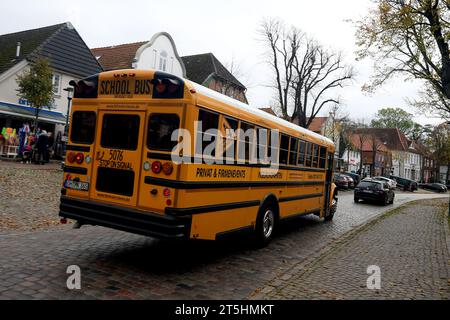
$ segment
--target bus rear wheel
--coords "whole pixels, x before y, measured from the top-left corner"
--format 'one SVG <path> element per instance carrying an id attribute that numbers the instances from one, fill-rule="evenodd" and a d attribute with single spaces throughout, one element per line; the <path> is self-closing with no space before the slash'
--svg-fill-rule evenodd
<path id="1" fill-rule="evenodd" d="M 276 210 L 274 206 L 270 204 L 261 207 L 259 211 L 256 223 L 255 234 L 255 244 L 257 248 L 261 248 L 267 246 L 270 242 L 272 240 L 277 220 Z"/>

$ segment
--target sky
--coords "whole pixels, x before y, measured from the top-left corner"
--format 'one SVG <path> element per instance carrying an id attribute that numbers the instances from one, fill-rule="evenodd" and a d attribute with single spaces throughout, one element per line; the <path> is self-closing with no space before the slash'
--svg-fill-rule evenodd
<path id="1" fill-rule="evenodd" d="M 362 92 L 361 88 L 371 75 L 373 62 L 369 60 L 357 62 L 355 58 L 355 27 L 349 20 L 355 21 L 365 16 L 372 3 L 370 0 L 321 0 L 317 1 L 297 0 L 240 0 L 218 1 L 214 0 L 166 1 L 142 0 L 79 0 L 75 1 L 59 0 L 22 0 L 16 1 L 0 0 L 0 35 L 70 21 L 90 48 L 149 40 L 156 32 L 165 31 L 172 35 L 180 56 L 211 52 L 224 64 L 234 61 L 238 63 L 244 76 L 240 80 L 248 86 L 247 97 L 251 105 L 258 107 L 268 107 L 273 100 L 274 92 L 269 86 L 274 75 L 264 58 L 265 47 L 258 39 L 257 29 L 263 18 L 271 17 L 278 18 L 300 29 L 316 39 L 324 46 L 332 50 L 342 52 L 347 63 L 353 66 L 357 75 L 351 84 L 338 92 L 342 102 L 340 113 L 349 115 L 352 119 L 369 122 L 375 115 L 378 110 L 384 107 L 400 107 L 415 115 L 414 120 L 422 124 L 435 124 L 441 122 L 439 118 L 425 117 L 408 105 L 405 98 L 416 98 L 420 82 L 408 82 L 400 78 L 391 81 L 371 95 Z M 321 115 L 328 115 L 329 109 L 322 109 Z"/>

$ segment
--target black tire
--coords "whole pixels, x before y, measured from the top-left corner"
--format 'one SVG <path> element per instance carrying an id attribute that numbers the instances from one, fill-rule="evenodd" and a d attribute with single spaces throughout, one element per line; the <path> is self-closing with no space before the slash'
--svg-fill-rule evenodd
<path id="1" fill-rule="evenodd" d="M 384 206 L 385 206 L 389 205 L 390 201 L 389 199 L 389 195 L 386 195 L 384 199 L 384 203 L 383 201 Z"/>
<path id="2" fill-rule="evenodd" d="M 332 206 L 331 204 L 331 206 L 328 215 L 327 214 L 324 218 L 324 221 L 327 222 L 332 221 L 337 210 L 337 205 L 338 199 L 335 193 L 333 196 Z"/>
<path id="3" fill-rule="evenodd" d="M 355 197 L 354 196 L 354 201 L 355 203 L 359 203 L 359 198 Z"/>
<path id="4" fill-rule="evenodd" d="M 390 203 L 391 205 L 392 203 L 393 205 L 394 201 L 395 196 L 393 195 L 391 200 Z"/>
<path id="5" fill-rule="evenodd" d="M 274 234 L 275 229 L 277 222 L 277 211 L 276 207 L 273 203 L 269 203 L 263 205 L 259 210 L 255 229 L 254 240 L 256 248 L 262 248 L 268 245 L 272 239 Z"/>

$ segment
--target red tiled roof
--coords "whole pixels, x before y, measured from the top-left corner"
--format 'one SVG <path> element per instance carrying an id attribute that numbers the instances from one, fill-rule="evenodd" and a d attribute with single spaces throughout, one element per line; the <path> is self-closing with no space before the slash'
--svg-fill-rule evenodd
<path id="1" fill-rule="evenodd" d="M 314 117 L 312 121 L 308 128 L 310 131 L 321 133 L 322 129 L 328 118 L 329 117 Z M 297 117 L 294 117 L 292 121 L 293 123 L 298 125 L 299 124 L 298 119 Z M 308 122 L 309 121 L 309 117 L 305 120 Z"/>
<path id="2" fill-rule="evenodd" d="M 406 151 L 409 149 L 410 142 L 404 134 L 397 128 L 359 128 L 356 133 L 363 133 L 374 134 L 377 138 L 383 142 L 386 142 L 386 146 L 391 150 Z"/>
<path id="3" fill-rule="evenodd" d="M 321 132 L 325 123 L 327 122 L 328 117 L 314 117 L 312 121 L 308 128 L 310 130 L 314 132 Z M 309 121 L 309 118 L 307 118 L 307 121 Z"/>
<path id="4" fill-rule="evenodd" d="M 360 151 L 361 147 L 361 142 L 362 144 L 362 151 L 368 152 L 372 152 L 374 147 L 374 143 L 377 148 L 377 151 L 388 152 L 389 150 L 383 142 L 375 136 L 370 134 L 359 134 L 355 133 L 350 136 L 350 141 L 353 146 Z"/>
<path id="5" fill-rule="evenodd" d="M 98 58 L 99 56 L 98 61 L 106 71 L 111 70 L 131 68 L 132 67 L 132 63 L 138 49 L 148 41 L 143 41 L 145 42 L 140 42 L 125 44 L 114 46 L 97 48 L 91 49 L 92 54 Z"/>
<path id="6" fill-rule="evenodd" d="M 271 109 L 273 108 L 268 107 L 266 108 L 260 108 L 260 110 L 264 111 L 272 115 L 277 116 L 273 110 Z"/>

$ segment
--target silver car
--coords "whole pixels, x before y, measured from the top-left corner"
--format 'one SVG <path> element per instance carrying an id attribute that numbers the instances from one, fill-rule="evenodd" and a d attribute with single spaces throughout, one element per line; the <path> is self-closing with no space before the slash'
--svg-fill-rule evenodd
<path id="1" fill-rule="evenodd" d="M 386 182 L 388 183 L 390 187 L 395 189 L 397 185 L 397 182 L 394 180 L 381 176 L 377 176 L 372 179 L 376 180 Z"/>

